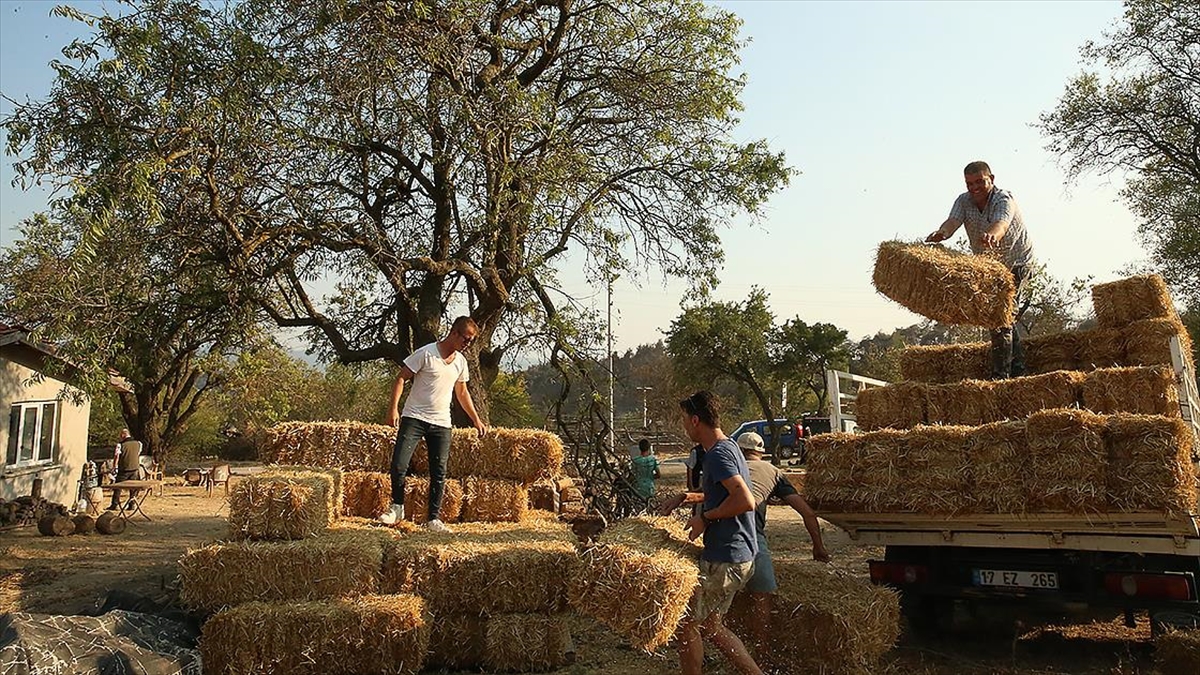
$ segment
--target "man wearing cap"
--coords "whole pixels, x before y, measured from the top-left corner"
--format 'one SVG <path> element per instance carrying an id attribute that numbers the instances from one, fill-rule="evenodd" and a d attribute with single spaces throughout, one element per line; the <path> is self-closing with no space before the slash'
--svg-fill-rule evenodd
<path id="1" fill-rule="evenodd" d="M 972 251 L 976 254 L 985 254 L 995 256 L 1010 269 L 1019 296 L 1033 261 L 1033 249 L 1024 224 L 1022 214 L 1011 192 L 995 187 L 993 174 L 987 162 L 973 161 L 964 167 L 964 177 L 967 191 L 956 198 L 948 217 L 937 230 L 927 236 L 926 242 L 939 242 L 950 238 L 961 225 L 965 228 Z M 1009 325 L 991 331 L 993 380 L 1023 375 L 1024 367 L 1019 336 L 1013 328 L 1018 316 L 1014 316 Z"/>
<path id="2" fill-rule="evenodd" d="M 779 468 L 764 459 L 764 440 L 757 432 L 747 432 L 738 437 L 737 444 L 744 454 L 751 479 L 751 491 L 756 502 L 755 516 L 758 552 L 755 559 L 752 575 L 746 586 L 752 600 L 751 631 L 757 644 L 767 644 L 772 598 L 778 587 L 768 543 L 765 532 L 768 500 L 774 498 L 781 500 L 801 515 L 813 543 L 813 559 L 827 563 L 831 558 L 823 543 L 820 527 L 816 514 Z"/>

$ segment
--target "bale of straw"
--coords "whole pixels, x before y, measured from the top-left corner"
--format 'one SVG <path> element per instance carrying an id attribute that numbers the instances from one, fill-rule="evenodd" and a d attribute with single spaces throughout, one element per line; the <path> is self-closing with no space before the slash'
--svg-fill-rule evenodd
<path id="1" fill-rule="evenodd" d="M 1193 373 L 1192 354 L 1193 348 L 1191 338 L 1185 326 L 1177 319 L 1150 319 L 1131 323 L 1123 329 L 1125 340 L 1125 366 L 1173 365 L 1169 339 L 1174 336 L 1179 338 L 1183 358 Z"/>
<path id="2" fill-rule="evenodd" d="M 984 422 L 1000 421 L 1006 419 L 1023 419 L 1036 412 L 1044 409 L 1076 407 L 1080 400 L 1083 375 L 1076 371 L 1056 371 L 1042 374 L 1001 380 L 992 383 L 993 401 L 997 414 L 996 418 Z"/>
<path id="3" fill-rule="evenodd" d="M 959 383 L 930 386 L 927 391 L 926 408 L 927 421 L 931 424 L 962 425 L 977 426 L 1002 419 L 995 394 L 995 383 L 990 381 L 976 380 L 965 380 Z"/>
<path id="4" fill-rule="evenodd" d="M 423 599 L 409 595 L 375 595 L 363 597 L 287 604 L 251 602 L 218 613 L 203 625 L 200 647 L 206 675 L 239 675 L 255 673 L 287 673 L 291 675 L 326 674 L 364 675 L 376 673 L 394 675 L 418 673 L 423 667 L 429 641 L 429 617 Z"/>
<path id="5" fill-rule="evenodd" d="M 929 514 L 956 514 L 968 511 L 975 505 L 975 497 L 971 488 L 971 467 L 968 460 L 967 441 L 974 428 L 966 426 L 920 426 L 908 431 L 905 444 L 906 450 L 904 461 L 899 464 L 901 473 L 897 488 L 897 498 L 905 511 Z"/>
<path id="6" fill-rule="evenodd" d="M 430 489 L 430 479 L 419 476 L 408 476 L 405 482 L 405 517 L 415 523 L 422 524 L 428 521 Z M 464 488 L 460 481 L 453 479 L 445 479 L 443 489 L 443 497 L 439 517 L 444 522 L 457 522 L 462 515 L 464 504 Z M 388 484 L 390 491 L 390 478 Z"/>
<path id="7" fill-rule="evenodd" d="M 329 531 L 349 530 L 390 533 L 394 535 L 400 535 L 423 531 L 422 527 L 408 520 L 399 520 L 390 525 L 383 524 L 373 518 L 347 516 L 337 520 L 329 527 Z"/>
<path id="8" fill-rule="evenodd" d="M 490 429 L 482 439 L 474 429 L 453 429 L 449 460 L 449 474 L 457 476 L 475 476 L 514 481 L 527 485 L 546 479 L 550 479 L 561 474 L 564 454 L 563 445 L 557 435 L 547 431 L 531 429 L 514 429 L 497 427 Z M 422 439 L 414 452 L 409 471 L 419 474 L 428 474 L 428 451 Z"/>
<path id="9" fill-rule="evenodd" d="M 855 403 L 855 416 L 857 425 L 865 431 L 887 428 L 898 429 L 907 429 L 925 423 L 925 405 L 926 391 L 929 385 L 919 382 L 903 382 L 885 386 L 868 388 L 858 392 Z"/>
<path id="10" fill-rule="evenodd" d="M 914 312 L 943 323 L 974 325 L 989 328 L 1011 325 L 1014 313 L 1015 287 L 1012 273 L 1002 262 L 989 257 L 959 253 L 940 246 L 888 241 L 879 246 L 873 277 L 874 285 L 879 292 Z"/>
<path id="11" fill-rule="evenodd" d="M 1026 480 L 1030 459 L 1025 423 L 1021 422 L 1000 422 L 974 427 L 967 438 L 967 452 L 971 469 L 974 503 L 974 509 L 982 513 L 1019 514 L 1026 511 L 1028 490 Z"/>
<path id="12" fill-rule="evenodd" d="M 990 343 L 979 342 L 944 345 L 914 346 L 903 349 L 900 356 L 900 368 L 904 380 L 931 383 L 952 383 L 968 379 L 986 379 L 990 377 L 991 371 Z"/>
<path id="13" fill-rule="evenodd" d="M 332 483 L 331 489 L 328 493 L 329 509 L 335 519 L 342 512 L 342 487 L 343 471 L 339 469 L 320 466 L 294 465 L 269 465 L 258 475 L 268 477 L 327 477 Z"/>
<path id="14" fill-rule="evenodd" d="M 564 524 L 543 521 L 518 524 L 458 524 L 452 534 L 422 532 L 392 539 L 385 544 L 382 585 L 383 592 L 415 593 L 425 598 L 434 614 L 551 613 L 565 609 L 567 601 L 567 582 L 578 567 L 572 535 Z"/>
<path id="15" fill-rule="evenodd" d="M 1181 515 L 1195 513 L 1197 508 L 1197 469 L 1192 460 L 1193 435 L 1187 423 L 1180 419 L 1151 415 L 1116 414 L 1108 417 L 1105 432 L 1108 457 L 1107 489 L 1110 508 L 1122 511 L 1156 511 Z"/>
<path id="16" fill-rule="evenodd" d="M 575 650 L 568 624 L 561 615 L 521 614 L 495 614 L 486 620 L 484 629 L 485 657 L 482 665 L 489 671 L 525 673 L 554 670 L 574 661 Z"/>
<path id="17" fill-rule="evenodd" d="M 1089 371 L 1099 368 L 1117 367 L 1123 365 L 1126 359 L 1125 350 L 1125 336 L 1121 330 L 1102 328 L 1078 332 L 1079 346 L 1079 370 Z"/>
<path id="18" fill-rule="evenodd" d="M 1200 629 L 1170 631 L 1162 634 L 1155 639 L 1155 660 L 1162 675 L 1194 675 L 1200 671 Z"/>
<path id="19" fill-rule="evenodd" d="M 1026 373 L 1037 374 L 1059 371 L 1075 371 L 1081 369 L 1080 356 L 1082 349 L 1081 341 L 1083 334 L 1078 331 L 1069 331 L 1046 335 L 1029 337 L 1022 340 Z"/>
<path id="20" fill-rule="evenodd" d="M 902 498 L 904 477 L 907 471 L 907 432 L 885 429 L 863 434 L 858 446 L 858 455 L 856 459 L 854 492 L 851 498 L 867 512 L 888 512 L 902 509 L 906 506 Z"/>
<path id="21" fill-rule="evenodd" d="M 1026 429 L 1030 458 L 1026 473 L 1030 511 L 1063 511 L 1075 513 L 1104 512 L 1107 507 L 1106 493 L 1107 455 L 1103 438 L 1105 418 L 1084 410 L 1058 409 L 1036 413 L 1028 418 Z"/>
<path id="22" fill-rule="evenodd" d="M 449 613 L 440 613 L 434 616 L 431 624 L 429 650 L 426 660 L 426 667 L 453 670 L 479 669 L 483 664 L 485 656 L 484 638 L 487 618 L 474 613 L 459 614 Z"/>
<path id="23" fill-rule="evenodd" d="M 1096 413 L 1117 413 L 1121 412 L 1160 415 L 1178 417 L 1181 413 L 1177 387 L 1173 370 L 1166 366 L 1114 368 L 1099 369 L 1087 374 L 1082 387 L 1082 399 L 1084 407 Z"/>
<path id="24" fill-rule="evenodd" d="M 216 544 L 188 551 L 179 561 L 180 577 L 182 582 L 181 599 L 186 606 L 204 612 L 212 612 L 247 602 L 306 601 L 378 593 L 386 529 L 373 531 L 336 530 L 312 538 L 296 541 Z"/>
<path id="25" fill-rule="evenodd" d="M 462 511 L 462 520 L 474 522 L 520 522 L 528 510 L 529 500 L 528 491 L 518 482 L 469 476 L 463 480 L 464 501 Z"/>
<path id="26" fill-rule="evenodd" d="M 395 428 L 390 426 L 347 421 L 329 422 L 287 422 L 274 426 L 265 433 L 263 446 L 260 451 L 260 459 L 268 463 L 316 466 L 362 471 L 385 471 L 390 464 L 397 432 Z"/>
<path id="27" fill-rule="evenodd" d="M 317 535 L 334 520 L 329 494 L 333 489 L 333 480 L 326 475 L 316 474 L 288 476 L 260 475 L 248 477 L 237 484 L 231 493 L 229 522 L 231 539 L 278 540 L 300 539 Z"/>
<path id="28" fill-rule="evenodd" d="M 855 499 L 858 487 L 861 482 L 860 443 L 862 436 L 858 434 L 835 432 L 815 435 L 806 443 L 807 457 L 807 473 L 804 485 L 804 495 L 813 507 L 823 512 L 854 512 L 862 507 Z"/>
<path id="29" fill-rule="evenodd" d="M 897 641 L 902 626 L 898 594 L 892 590 L 871 585 L 863 579 L 840 572 L 824 564 L 790 555 L 775 555 L 773 561 L 779 588 L 773 599 L 768 632 L 764 644 L 758 642 L 750 627 L 751 607 L 750 594 L 744 591 L 738 594 L 728 618 L 728 625 L 743 638 L 760 666 L 769 671 L 789 673 L 821 673 L 831 675 L 868 675 L 879 671 L 880 659 Z"/>
<path id="30" fill-rule="evenodd" d="M 342 478 L 342 515 L 352 517 L 375 518 L 381 515 L 389 509 L 392 501 L 390 476 L 386 473 L 363 471 L 346 471 Z"/>
<path id="31" fill-rule="evenodd" d="M 1161 276 L 1153 274 L 1131 277 L 1108 283 L 1095 285 L 1092 289 L 1092 297 L 1098 325 L 1104 328 L 1120 328 L 1136 321 L 1161 318 L 1171 319 L 1178 317 L 1165 282 Z"/>
<path id="32" fill-rule="evenodd" d="M 685 612 L 698 582 L 699 547 L 688 541 L 679 522 L 666 518 L 640 517 L 614 523 L 594 542 L 580 549 L 581 570 L 570 579 L 569 594 L 571 606 L 580 613 L 591 617 L 629 640 L 634 647 L 652 652 L 671 641 Z"/>

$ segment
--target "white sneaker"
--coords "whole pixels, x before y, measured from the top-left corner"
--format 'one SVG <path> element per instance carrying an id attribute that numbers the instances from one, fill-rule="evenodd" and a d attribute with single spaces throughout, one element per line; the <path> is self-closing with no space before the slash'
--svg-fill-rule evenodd
<path id="1" fill-rule="evenodd" d="M 449 533 L 451 532 L 450 528 L 439 519 L 435 519 L 427 522 L 425 525 L 426 529 L 433 532 L 444 533 Z"/>
<path id="2" fill-rule="evenodd" d="M 377 517 L 377 521 L 386 525 L 394 525 L 396 522 L 405 518 L 404 505 L 393 503 L 390 508 L 381 515 Z"/>

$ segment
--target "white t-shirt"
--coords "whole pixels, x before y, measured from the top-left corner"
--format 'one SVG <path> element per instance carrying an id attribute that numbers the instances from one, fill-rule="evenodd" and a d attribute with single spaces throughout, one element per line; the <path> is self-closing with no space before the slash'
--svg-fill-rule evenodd
<path id="1" fill-rule="evenodd" d="M 447 363 L 442 359 L 436 342 L 420 348 L 404 360 L 404 364 L 414 373 L 410 391 L 402 412 L 402 416 L 415 418 L 434 425 L 445 427 L 452 427 L 450 408 L 454 388 L 457 382 L 469 381 L 469 372 L 466 358 L 460 353 L 455 353 L 451 362 Z"/>

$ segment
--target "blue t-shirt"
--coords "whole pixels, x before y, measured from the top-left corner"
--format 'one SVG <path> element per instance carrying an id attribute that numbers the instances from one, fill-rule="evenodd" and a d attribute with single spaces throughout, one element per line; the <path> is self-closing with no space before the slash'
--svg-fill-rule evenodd
<path id="1" fill-rule="evenodd" d="M 710 521 L 705 529 L 703 559 L 712 562 L 742 563 L 753 560 L 757 553 L 757 546 L 753 509 L 733 517 Z M 705 452 L 702 472 L 705 512 L 718 507 L 730 494 L 721 482 L 739 474 L 748 487 L 751 483 L 750 474 L 743 454 L 734 441 L 725 437 Z"/>

